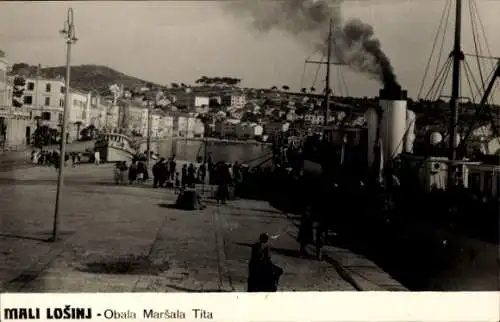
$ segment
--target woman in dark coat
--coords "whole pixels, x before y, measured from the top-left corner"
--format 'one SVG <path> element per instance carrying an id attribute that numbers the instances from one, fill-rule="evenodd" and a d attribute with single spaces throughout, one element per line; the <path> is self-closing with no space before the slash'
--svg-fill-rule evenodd
<path id="1" fill-rule="evenodd" d="M 133 160 L 131 166 L 130 164 L 128 175 L 129 183 L 131 184 L 135 182 L 137 178 L 137 170 L 138 172 L 136 160 Z"/>
<path id="2" fill-rule="evenodd" d="M 282 269 L 272 263 L 270 256 L 269 236 L 264 233 L 259 236 L 259 241 L 252 245 L 251 257 L 249 263 L 249 270 L 247 290 L 249 292 L 276 292 L 279 279 L 283 272 Z"/>
<path id="3" fill-rule="evenodd" d="M 303 256 L 307 255 L 306 247 L 313 242 L 314 238 L 313 227 L 313 220 L 312 216 L 310 212 L 310 207 L 308 207 L 302 215 L 297 238 L 300 245 L 300 254 Z"/>

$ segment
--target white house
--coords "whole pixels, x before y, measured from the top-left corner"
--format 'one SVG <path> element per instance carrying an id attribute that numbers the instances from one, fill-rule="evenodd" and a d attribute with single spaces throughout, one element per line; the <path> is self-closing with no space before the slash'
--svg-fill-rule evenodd
<path id="1" fill-rule="evenodd" d="M 65 84 L 63 79 L 49 79 L 39 77 L 35 78 L 26 78 L 26 84 L 23 96 L 23 107 L 29 111 L 33 121 L 38 120 L 42 125 L 46 125 L 54 129 L 59 129 L 60 124 L 62 123 L 64 102 Z M 36 122 L 33 122 L 33 128 L 35 126 Z M 30 132 L 34 133 L 34 128 Z"/>
<path id="2" fill-rule="evenodd" d="M 67 133 L 69 134 L 68 138 L 72 141 L 79 138 L 81 129 L 82 129 L 90 124 L 90 103 L 91 97 L 90 93 L 87 93 L 73 89 L 70 89 L 69 98 L 69 107 L 67 123 L 68 124 Z"/>

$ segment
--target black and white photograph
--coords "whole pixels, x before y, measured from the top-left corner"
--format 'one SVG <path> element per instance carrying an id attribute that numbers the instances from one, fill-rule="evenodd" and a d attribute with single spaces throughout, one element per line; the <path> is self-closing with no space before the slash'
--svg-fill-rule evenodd
<path id="1" fill-rule="evenodd" d="M 500 163 L 500 0 L 261 0 L 179 1 L 2 1 L 0 5 L 0 293 L 318 292 L 367 291 L 416 292 L 499 291 Z"/>

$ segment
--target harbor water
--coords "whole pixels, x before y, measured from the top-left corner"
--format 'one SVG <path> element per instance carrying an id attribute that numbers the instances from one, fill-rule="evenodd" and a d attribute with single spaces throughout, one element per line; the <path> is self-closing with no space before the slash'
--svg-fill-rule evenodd
<path id="1" fill-rule="evenodd" d="M 232 163 L 236 161 L 240 163 L 246 163 L 250 165 L 267 164 L 266 160 L 270 159 L 271 155 L 271 150 L 269 145 L 258 143 L 243 142 L 241 143 L 221 141 L 211 141 L 176 139 L 167 139 L 163 140 L 151 141 L 151 150 L 159 154 L 160 157 L 168 158 L 175 154 L 177 159 L 184 160 L 191 162 L 195 162 L 198 157 L 210 156 L 214 162 L 222 161 Z M 141 143 L 140 150 L 146 152 L 146 143 Z"/>

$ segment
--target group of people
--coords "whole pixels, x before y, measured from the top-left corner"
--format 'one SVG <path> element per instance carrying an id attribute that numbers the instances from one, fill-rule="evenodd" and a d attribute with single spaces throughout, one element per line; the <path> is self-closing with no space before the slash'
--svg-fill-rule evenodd
<path id="1" fill-rule="evenodd" d="M 54 166 L 57 170 L 60 165 L 60 154 L 57 150 L 50 151 L 42 149 L 40 151 L 32 150 L 30 159 L 32 163 L 39 165 Z M 65 167 L 71 158 L 71 163 L 74 168 L 77 164 L 81 163 L 82 154 L 78 152 L 66 152 L 64 158 Z"/>
<path id="2" fill-rule="evenodd" d="M 133 184 L 135 183 L 142 184 L 148 181 L 149 177 L 146 160 L 140 159 L 136 159 L 134 158 L 129 167 L 126 161 L 119 161 L 115 163 L 114 174 L 114 178 L 115 184 Z"/>

